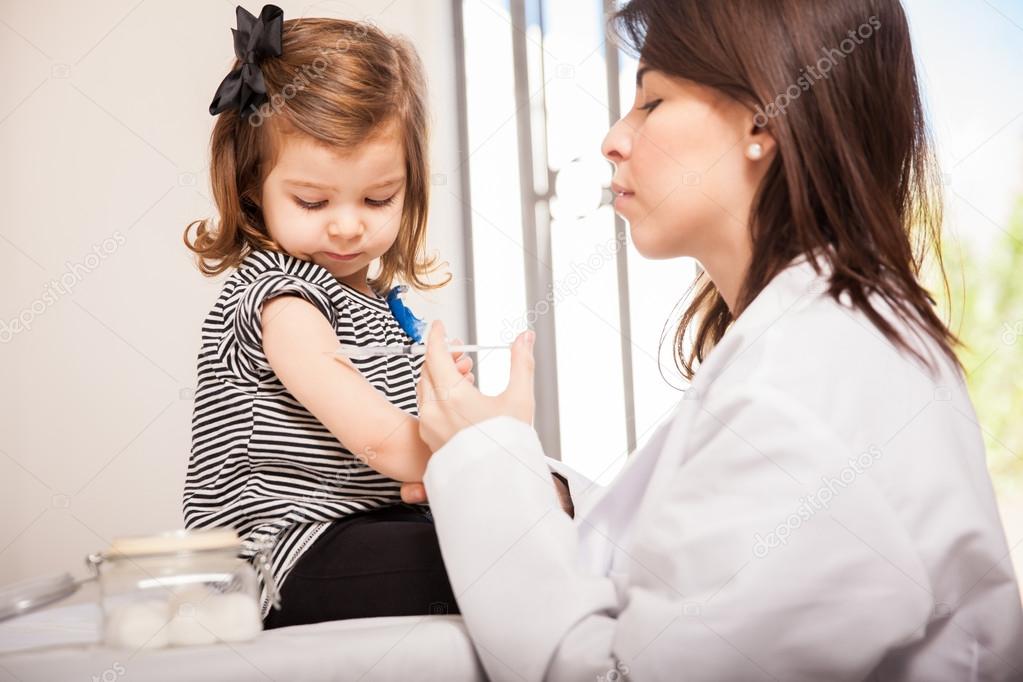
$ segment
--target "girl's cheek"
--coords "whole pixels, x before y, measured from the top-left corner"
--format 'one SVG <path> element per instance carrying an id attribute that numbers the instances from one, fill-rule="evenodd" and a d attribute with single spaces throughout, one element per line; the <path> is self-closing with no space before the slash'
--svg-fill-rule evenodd
<path id="1" fill-rule="evenodd" d="M 386 227 L 388 231 L 392 231 L 396 234 L 401 222 L 403 212 L 403 208 L 400 204 L 395 206 L 389 207 L 390 209 L 385 215 L 380 222 L 380 224 Z"/>

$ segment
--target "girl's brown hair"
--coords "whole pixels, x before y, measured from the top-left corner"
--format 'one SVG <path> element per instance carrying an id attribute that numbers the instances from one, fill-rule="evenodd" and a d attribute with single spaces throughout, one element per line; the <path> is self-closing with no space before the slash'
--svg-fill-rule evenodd
<path id="1" fill-rule="evenodd" d="M 837 300 L 844 293 L 891 342 L 931 366 L 867 301 L 875 292 L 915 329 L 931 337 L 960 369 L 954 348 L 961 343 L 935 312 L 933 300 L 917 279 L 930 246 L 947 293 L 948 284 L 940 254 L 941 201 L 939 180 L 924 117 L 907 21 L 898 0 L 716 0 L 712 2 L 679 2 L 675 0 L 632 0 L 612 17 L 612 25 L 621 39 L 653 69 L 717 89 L 756 111 L 755 125 L 766 127 L 777 142 L 777 152 L 754 199 L 751 212 L 752 260 L 733 312 L 705 272 L 698 275 L 689 292 L 696 291 L 673 337 L 676 364 L 684 377 L 691 380 L 698 365 L 766 284 L 796 257 L 820 249 L 832 268 L 829 294 Z M 689 334 L 693 337 L 688 349 L 683 345 Z"/>
<path id="2" fill-rule="evenodd" d="M 351 149 L 395 127 L 404 147 L 406 171 L 404 206 L 396 242 L 380 259 L 380 272 L 369 284 L 378 291 L 386 291 L 397 278 L 418 289 L 433 289 L 448 283 L 450 276 L 436 285 L 423 279 L 437 267 L 435 258 L 424 256 L 429 197 L 428 136 L 425 84 L 422 67 L 414 48 L 403 40 L 385 34 L 371 25 L 338 19 L 302 18 L 283 22 L 282 55 L 261 60 L 260 64 L 269 100 L 254 113 L 229 109 L 219 114 L 211 136 L 211 185 L 220 220 L 215 229 L 211 220 L 197 220 L 185 227 L 184 242 L 195 255 L 200 271 L 211 277 L 240 264 L 253 249 L 283 250 L 268 234 L 260 205 L 261 188 L 274 163 L 282 135 L 302 134 L 332 148 Z M 189 236 L 193 226 L 196 230 L 194 241 Z"/>

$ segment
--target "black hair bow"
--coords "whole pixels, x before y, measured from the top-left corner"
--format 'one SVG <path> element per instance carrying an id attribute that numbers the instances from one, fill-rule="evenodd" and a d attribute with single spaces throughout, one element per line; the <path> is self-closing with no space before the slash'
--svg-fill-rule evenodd
<path id="1" fill-rule="evenodd" d="M 255 111 L 268 99 L 263 75 L 258 65 L 259 61 L 267 57 L 276 57 L 282 55 L 282 39 L 283 11 L 275 5 L 264 5 L 258 19 L 239 5 L 236 9 L 237 29 L 232 29 L 235 54 L 242 63 L 225 77 L 218 88 L 210 106 L 210 115 L 216 115 L 227 109 L 236 108 L 244 114 Z"/>

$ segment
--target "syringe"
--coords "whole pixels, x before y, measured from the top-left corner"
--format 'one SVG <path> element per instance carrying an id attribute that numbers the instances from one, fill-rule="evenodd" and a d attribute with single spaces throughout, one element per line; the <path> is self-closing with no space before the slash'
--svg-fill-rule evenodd
<path id="1" fill-rule="evenodd" d="M 340 344 L 340 349 L 331 353 L 350 358 L 363 358 L 383 356 L 399 356 L 408 355 L 412 356 L 425 355 L 426 351 L 426 344 L 418 344 L 357 346 L 348 344 Z M 466 353 L 494 350 L 504 350 L 509 349 L 510 345 L 460 345 L 449 345 L 446 350 L 451 353 L 461 352 Z"/>

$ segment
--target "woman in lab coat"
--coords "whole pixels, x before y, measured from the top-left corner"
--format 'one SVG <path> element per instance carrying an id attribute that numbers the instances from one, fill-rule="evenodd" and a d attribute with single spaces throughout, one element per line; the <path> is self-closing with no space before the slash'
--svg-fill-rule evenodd
<path id="1" fill-rule="evenodd" d="M 508 390 L 487 398 L 459 373 L 445 349 L 443 326 L 433 325 L 420 391 L 421 434 L 434 451 L 424 480 L 450 579 L 469 633 L 490 678 L 515 680 L 1023 680 L 1020 597 L 986 467 L 982 436 L 953 349 L 956 342 L 916 278 L 921 256 L 912 249 L 912 229 L 935 238 L 941 217 L 905 15 L 898 3 L 872 0 L 722 0 L 711 3 L 637 0 L 618 12 L 615 26 L 640 56 L 636 102 L 605 138 L 602 152 L 615 164 L 615 207 L 628 221 L 635 248 L 646 258 L 694 257 L 703 267 L 675 342 L 682 371 L 692 382 L 676 409 L 608 487 L 597 487 L 545 456 L 531 424 L 533 406 L 531 333 L 516 339 Z M 575 508 L 560 503 L 549 471 L 563 474 Z M 405 499 L 423 499 L 413 484 Z"/>

